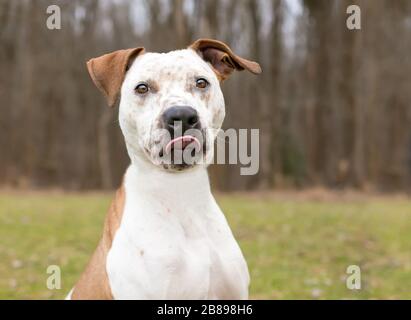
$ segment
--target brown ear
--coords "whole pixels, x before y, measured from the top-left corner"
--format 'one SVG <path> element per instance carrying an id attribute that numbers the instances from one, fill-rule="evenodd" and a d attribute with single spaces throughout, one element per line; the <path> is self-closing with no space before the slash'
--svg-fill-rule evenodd
<path id="1" fill-rule="evenodd" d="M 96 58 L 90 59 L 87 63 L 87 68 L 92 79 L 97 88 L 102 91 L 106 98 L 109 106 L 113 106 L 117 100 L 120 93 L 121 86 L 124 80 L 125 74 L 133 61 L 138 55 L 144 52 L 144 48 L 139 47 L 137 48 L 119 50 Z"/>
<path id="2" fill-rule="evenodd" d="M 255 74 L 260 74 L 262 71 L 260 65 L 256 62 L 248 60 L 237 55 L 231 50 L 229 46 L 222 42 L 217 40 L 207 39 L 199 39 L 189 46 L 189 48 L 195 51 L 206 61 L 210 63 L 220 80 L 225 80 L 235 69 L 240 71 L 245 69 Z"/>

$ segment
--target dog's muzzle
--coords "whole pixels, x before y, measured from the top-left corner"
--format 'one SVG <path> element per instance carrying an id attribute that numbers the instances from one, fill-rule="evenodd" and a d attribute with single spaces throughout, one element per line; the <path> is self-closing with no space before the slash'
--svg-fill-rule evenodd
<path id="1" fill-rule="evenodd" d="M 194 166 L 203 155 L 205 145 L 204 136 L 198 114 L 194 108 L 187 106 L 174 106 L 167 109 L 162 115 L 162 124 L 169 134 L 169 138 L 160 153 L 160 157 L 162 157 L 164 168 L 179 170 Z"/>

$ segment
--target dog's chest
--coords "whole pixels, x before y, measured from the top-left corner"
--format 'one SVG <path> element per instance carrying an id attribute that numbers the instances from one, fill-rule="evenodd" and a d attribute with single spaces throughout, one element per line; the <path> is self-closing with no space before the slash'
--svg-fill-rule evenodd
<path id="1" fill-rule="evenodd" d="M 146 196 L 142 197 L 137 196 L 127 200 L 121 225 L 116 234 L 107 258 L 107 269 L 109 281 L 114 298 L 125 299 L 240 299 L 248 298 L 248 285 L 249 279 L 247 265 L 224 217 L 212 198 L 204 202 L 193 199 L 188 204 L 181 203 L 181 198 L 174 201 L 166 201 L 157 197 Z"/>

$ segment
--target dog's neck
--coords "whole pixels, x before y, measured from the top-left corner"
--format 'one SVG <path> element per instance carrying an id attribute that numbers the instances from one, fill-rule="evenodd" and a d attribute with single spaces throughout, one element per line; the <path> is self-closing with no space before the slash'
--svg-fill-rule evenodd
<path id="1" fill-rule="evenodd" d="M 170 173 L 156 167 L 145 161 L 134 159 L 131 164 L 126 173 L 127 185 L 131 187 L 129 189 L 131 196 L 138 194 L 139 198 L 143 197 L 155 201 L 163 201 L 165 206 L 169 200 L 172 204 L 181 206 L 193 204 L 202 205 L 210 201 L 211 193 L 209 180 L 207 170 L 205 166 L 199 166 L 183 172 L 178 172 Z"/>

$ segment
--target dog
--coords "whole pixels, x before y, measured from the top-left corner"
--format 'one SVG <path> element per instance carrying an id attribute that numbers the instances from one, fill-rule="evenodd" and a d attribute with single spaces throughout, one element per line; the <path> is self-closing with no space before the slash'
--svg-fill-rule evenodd
<path id="1" fill-rule="evenodd" d="M 207 169 L 207 165 L 212 157 L 215 132 L 221 127 L 225 114 L 225 104 L 220 84 L 236 70 L 247 70 L 255 74 L 262 73 L 259 64 L 236 55 L 225 43 L 210 39 L 199 39 L 185 49 L 162 53 L 147 52 L 142 47 L 120 50 L 89 60 L 86 65 L 93 82 L 106 98 L 109 106 L 114 106 L 119 99 L 119 121 L 131 162 L 107 214 L 101 239 L 85 270 L 66 298 L 69 299 L 248 299 L 249 275 L 247 264 L 224 216 L 211 193 Z M 184 151 L 190 145 L 195 145 L 190 154 L 198 154 L 203 161 L 188 163 L 172 158 L 167 164 L 161 161 L 161 156 L 173 149 Z M 186 130 L 195 129 L 199 134 L 187 135 Z M 177 122 L 182 133 L 177 133 Z"/>

